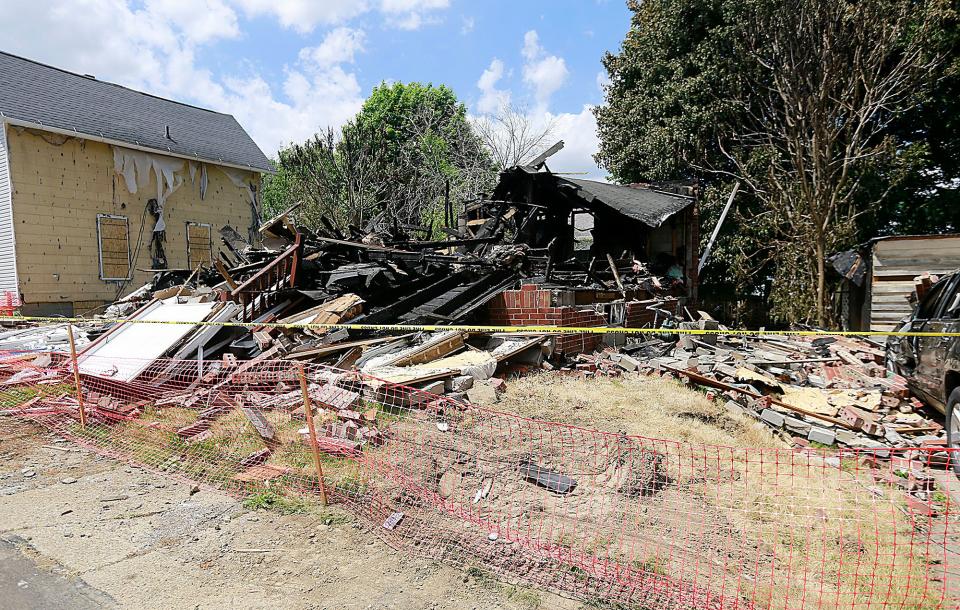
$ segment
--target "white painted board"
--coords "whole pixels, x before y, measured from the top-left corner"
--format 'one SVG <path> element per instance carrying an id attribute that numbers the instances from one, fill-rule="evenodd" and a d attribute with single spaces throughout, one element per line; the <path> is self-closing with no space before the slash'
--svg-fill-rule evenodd
<path id="1" fill-rule="evenodd" d="M 107 336 L 102 340 L 93 344 L 78 357 L 80 372 L 120 381 L 131 381 L 165 352 L 197 327 L 191 324 L 147 324 L 127 323 Z M 140 314 L 136 319 L 154 321 L 195 322 L 203 321 L 217 304 L 216 302 L 178 304 L 175 297 L 164 301 L 157 301 Z"/>

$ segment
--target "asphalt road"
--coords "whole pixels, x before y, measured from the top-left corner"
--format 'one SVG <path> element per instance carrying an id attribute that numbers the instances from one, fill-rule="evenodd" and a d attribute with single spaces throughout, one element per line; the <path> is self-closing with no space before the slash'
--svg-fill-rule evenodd
<path id="1" fill-rule="evenodd" d="M 86 585 L 82 580 L 71 579 L 55 567 L 51 569 L 39 566 L 18 548 L 17 539 L 11 537 L 10 539 L 0 538 L 0 610 L 89 610 L 117 607 L 112 599 L 103 593 Z"/>

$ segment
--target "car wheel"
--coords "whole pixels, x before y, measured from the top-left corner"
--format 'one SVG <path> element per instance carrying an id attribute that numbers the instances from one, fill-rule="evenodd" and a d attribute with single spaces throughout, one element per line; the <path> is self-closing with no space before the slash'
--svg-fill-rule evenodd
<path id="1" fill-rule="evenodd" d="M 951 393 L 947 402 L 946 415 L 947 441 L 950 450 L 950 457 L 951 463 L 956 474 L 960 477 L 960 388 L 955 388 Z"/>

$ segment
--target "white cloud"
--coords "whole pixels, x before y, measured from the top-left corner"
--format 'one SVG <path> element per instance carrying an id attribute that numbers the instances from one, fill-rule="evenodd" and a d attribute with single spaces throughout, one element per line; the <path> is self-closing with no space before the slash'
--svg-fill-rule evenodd
<path id="1" fill-rule="evenodd" d="M 548 55 L 540 43 L 538 33 L 534 30 L 529 30 L 524 37 L 524 43 L 521 53 L 525 61 L 523 69 L 523 79 L 533 91 L 537 107 L 544 111 L 548 106 L 551 97 L 566 81 L 569 74 L 564 58 L 553 55 Z"/>
<path id="2" fill-rule="evenodd" d="M 599 90 L 604 93 L 606 92 L 606 88 L 610 85 L 611 81 L 607 72 L 602 70 L 597 73 L 596 78 L 596 85 Z"/>
<path id="3" fill-rule="evenodd" d="M 276 18 L 281 25 L 301 33 L 312 32 L 320 24 L 330 25 L 341 23 L 366 12 L 369 8 L 369 3 L 365 0 L 231 0 L 249 16 L 267 15 Z"/>
<path id="4" fill-rule="evenodd" d="M 319 46 L 302 48 L 298 56 L 303 61 L 308 61 L 320 67 L 328 67 L 342 63 L 352 63 L 357 53 L 364 49 L 365 35 L 363 31 L 346 27 L 339 27 L 329 32 Z"/>
<path id="5" fill-rule="evenodd" d="M 474 16 L 462 16 L 461 19 L 461 27 L 460 31 L 461 35 L 466 35 L 470 33 L 474 30 L 476 24 Z"/>
<path id="6" fill-rule="evenodd" d="M 449 8 L 450 0 L 381 0 L 381 9 L 387 13 L 402 13 L 419 12 Z"/>
<path id="7" fill-rule="evenodd" d="M 418 29 L 424 24 L 437 22 L 434 12 L 450 7 L 450 0 L 229 0 L 240 7 L 248 16 L 258 16 L 267 15 L 276 18 L 283 26 L 301 33 L 311 33 L 318 25 L 336 25 L 368 12 L 372 9 L 379 10 L 386 18 L 387 24 L 393 27 L 410 30 Z"/>
<path id="8" fill-rule="evenodd" d="M 387 18 L 387 23 L 400 29 L 409 30 L 415 30 L 428 23 L 436 23 L 438 19 L 432 13 L 449 7 L 450 0 L 380 0 L 380 9 Z"/>
<path id="9" fill-rule="evenodd" d="M 548 164 L 552 171 L 576 173 L 580 178 L 605 181 L 606 172 L 597 165 L 592 156 L 599 150 L 599 140 L 592 106 L 584 105 L 579 113 L 546 114 L 543 120 L 553 122 L 552 140 L 564 140 L 565 147 L 549 159 Z"/>
<path id="10" fill-rule="evenodd" d="M 302 140 L 328 125 L 338 127 L 355 114 L 362 104 L 361 88 L 355 76 L 336 64 L 349 62 L 362 46 L 362 38 L 354 32 L 334 32 L 318 46 L 304 50 L 304 59 L 287 68 L 278 88 L 257 73 L 216 75 L 196 62 L 197 51 L 210 41 L 239 36 L 237 22 L 229 6 L 218 0 L 208 0 L 206 6 L 220 16 L 194 15 L 184 8 L 188 3 L 177 0 L 152 0 L 141 8 L 134 8 L 129 0 L 80 0 L 71 7 L 61 3 L 51 7 L 32 0 L 7 0 L 5 7 L 17 15 L 17 20 L 0 20 L 0 35 L 5 51 L 165 97 L 199 105 L 234 115 L 268 156 L 274 153 L 281 144 Z"/>
<path id="11" fill-rule="evenodd" d="M 511 95 L 508 90 L 497 89 L 497 85 L 504 75 L 505 69 L 504 63 L 500 59 L 494 58 L 487 69 L 481 74 L 476 86 L 481 90 L 481 95 L 476 105 L 476 110 L 482 114 L 491 114 L 510 104 Z"/>
<path id="12" fill-rule="evenodd" d="M 236 38 L 240 33 L 236 12 L 221 0 L 147 0 L 146 9 L 148 13 L 177 26 L 188 40 L 195 43 L 209 42 L 221 38 Z"/>

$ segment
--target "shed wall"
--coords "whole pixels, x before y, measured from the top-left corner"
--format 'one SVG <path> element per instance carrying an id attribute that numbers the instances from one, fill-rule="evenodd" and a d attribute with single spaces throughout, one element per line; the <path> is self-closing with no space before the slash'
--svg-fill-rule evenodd
<path id="1" fill-rule="evenodd" d="M 869 317 L 871 330 L 892 330 L 902 318 L 910 314 L 912 309 L 908 299 L 914 290 L 914 278 L 925 272 L 941 275 L 960 268 L 960 235 L 897 238 L 880 240 L 873 245 L 871 263 L 870 308 Z"/>
<path id="2" fill-rule="evenodd" d="M 120 291 L 125 293 L 145 283 L 153 273 L 138 270 L 152 267 L 149 245 L 154 224 L 153 215 L 144 214 L 148 200 L 158 196 L 155 176 L 133 194 L 127 190 L 124 179 L 115 173 L 113 149 L 107 144 L 11 127 L 7 133 L 13 193 L 13 221 L 18 247 L 16 262 L 20 291 L 27 310 L 41 309 L 67 311 L 65 304 L 77 304 L 78 309 L 114 300 L 121 286 L 118 282 L 99 279 L 97 214 L 125 215 L 129 220 L 132 278 Z M 164 209 L 166 228 L 165 250 L 169 268 L 187 268 L 187 222 L 209 223 L 215 231 L 227 223 L 243 234 L 254 221 L 247 188 L 235 185 L 227 175 L 215 166 L 208 165 L 208 184 L 204 200 L 200 196 L 200 171 L 192 179 L 187 172 L 183 184 L 167 198 Z M 259 183 L 259 175 L 248 174 L 248 179 Z M 143 227 L 139 253 L 136 247 Z"/>

